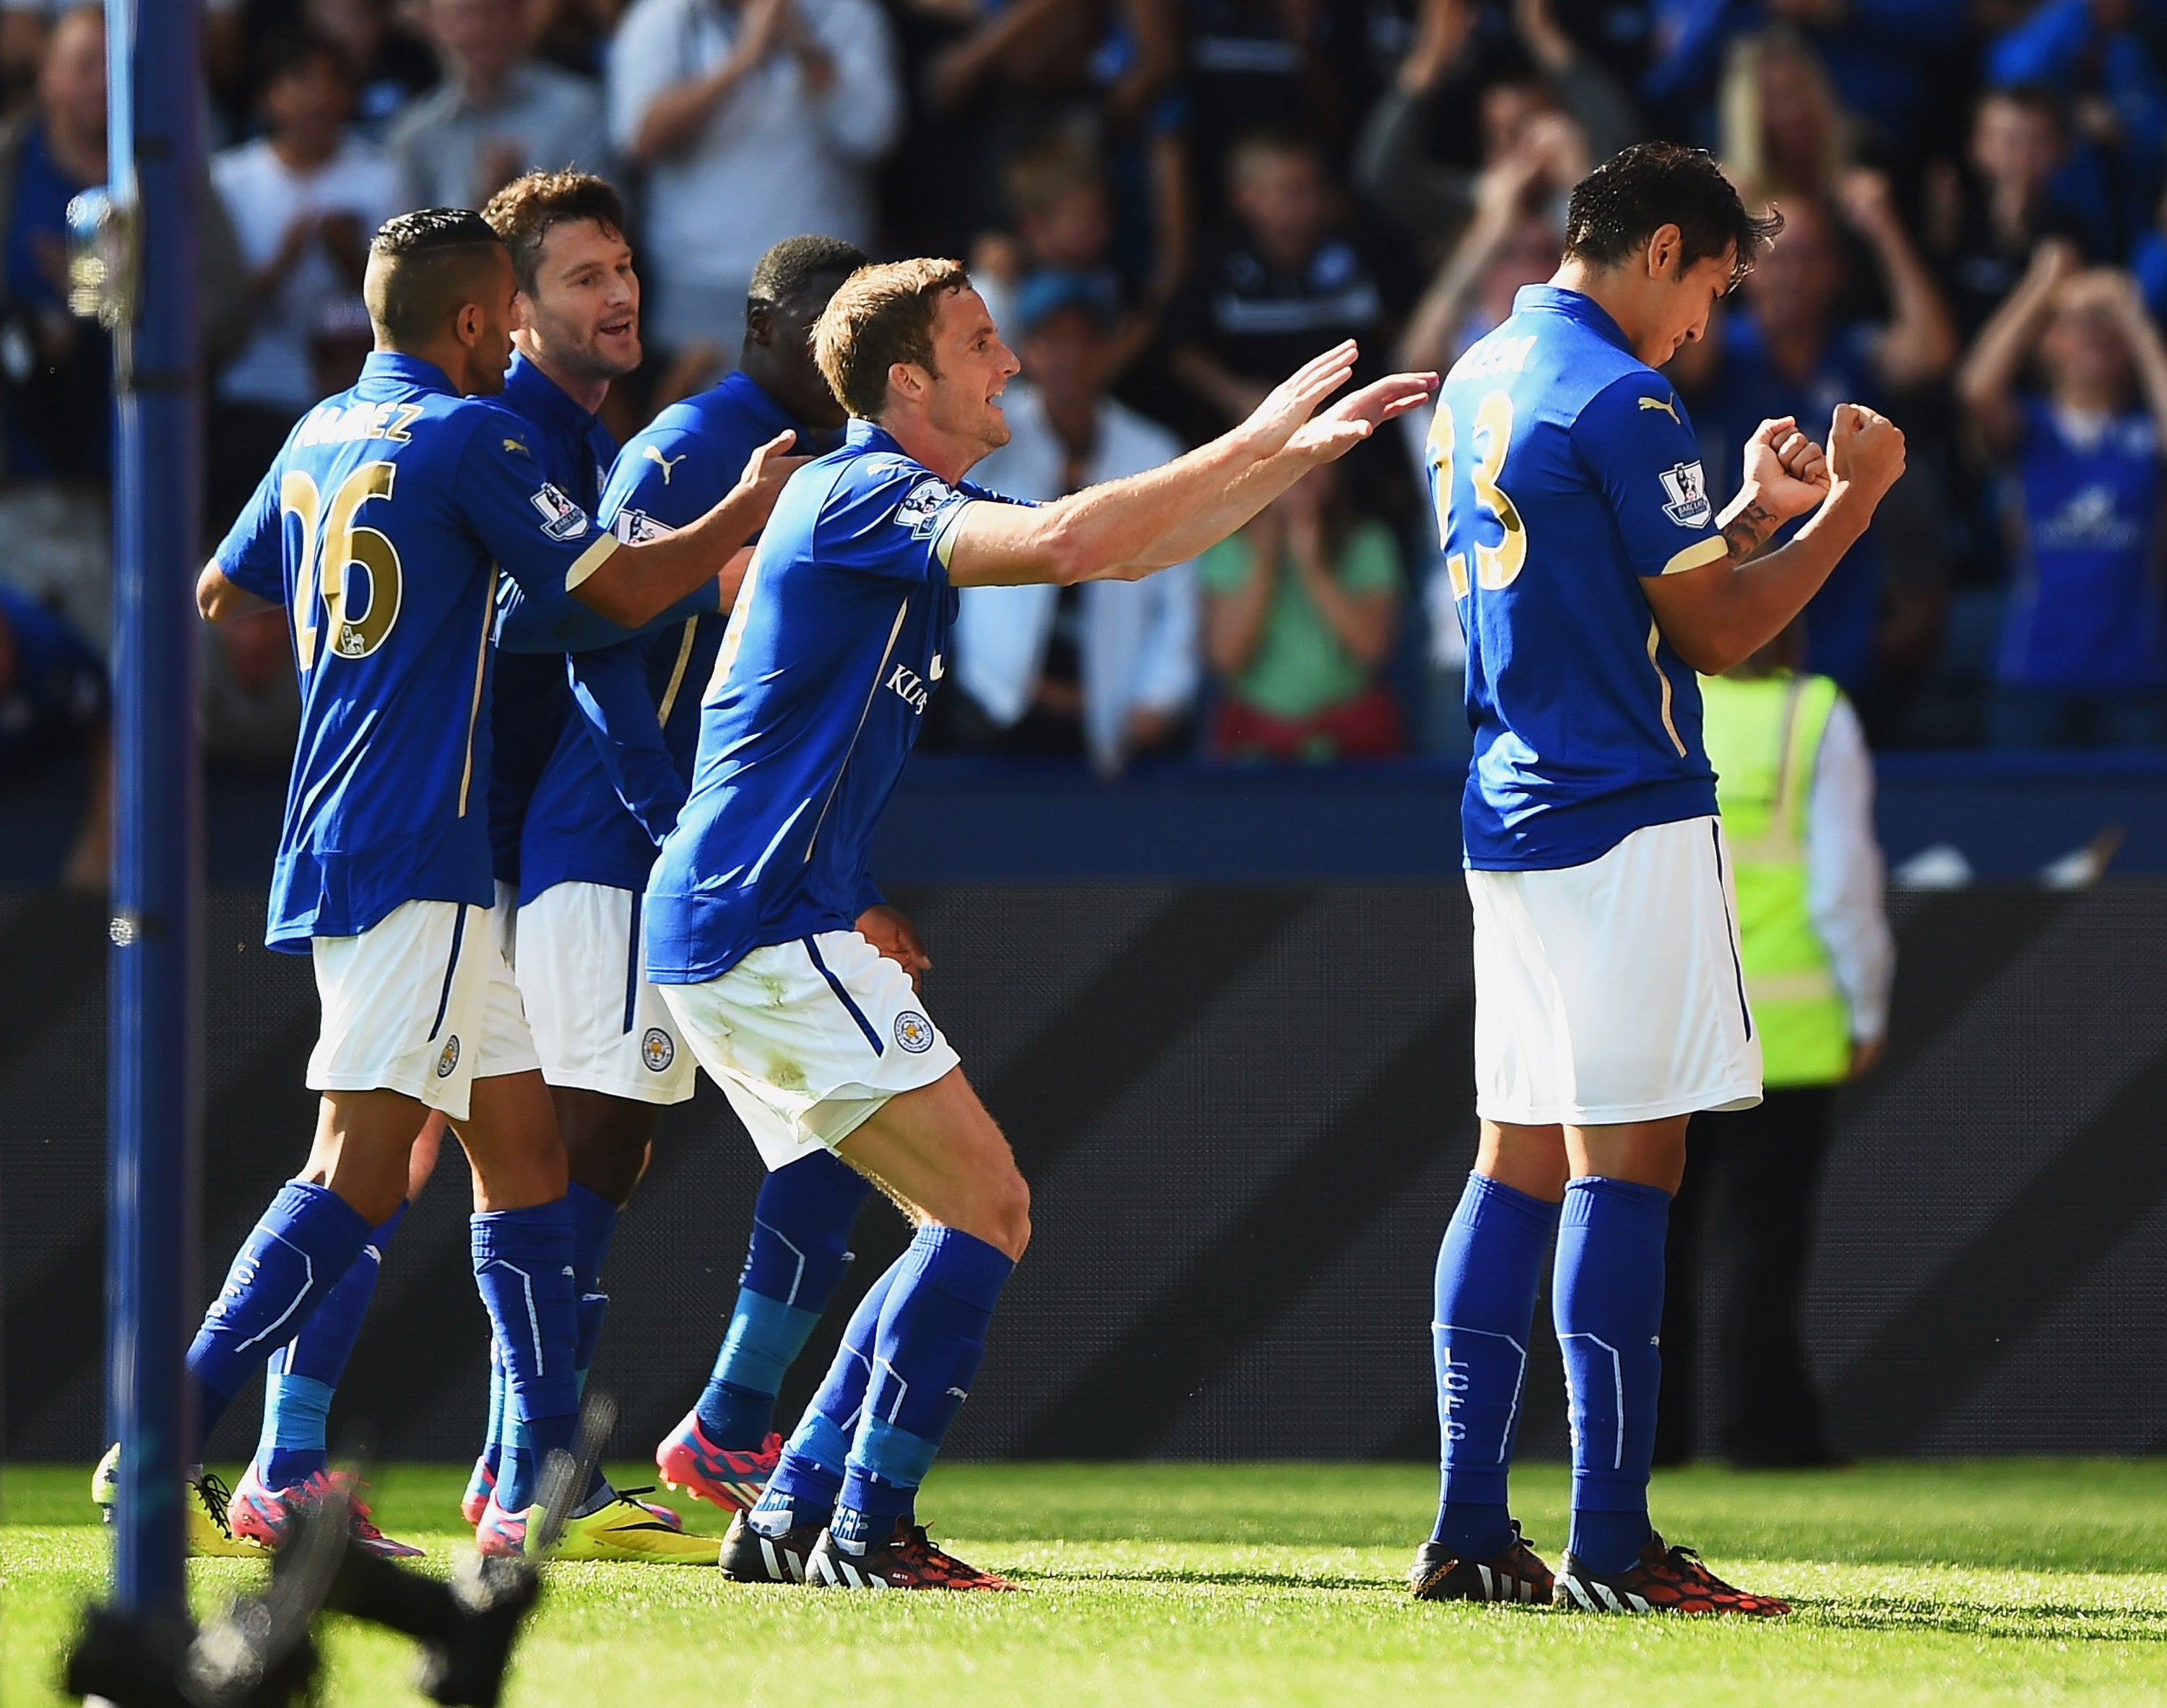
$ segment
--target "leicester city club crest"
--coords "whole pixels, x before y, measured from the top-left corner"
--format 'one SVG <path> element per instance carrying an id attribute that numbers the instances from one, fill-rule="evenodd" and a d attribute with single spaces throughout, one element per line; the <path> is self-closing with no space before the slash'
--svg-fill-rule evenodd
<path id="1" fill-rule="evenodd" d="M 448 1036 L 440 1054 L 435 1070 L 436 1075 L 439 1079 L 448 1078 L 456 1069 L 460 1055 L 460 1040 L 455 1034 Z"/>
<path id="2" fill-rule="evenodd" d="M 642 1057 L 644 1064 L 649 1071 L 659 1074 L 667 1071 L 674 1060 L 675 1041 L 668 1032 L 660 1027 L 651 1027 L 644 1033 L 642 1043 Z"/>
<path id="3" fill-rule="evenodd" d="M 898 1045 L 909 1054 L 922 1054 L 930 1048 L 935 1035 L 932 1024 L 925 1016 L 914 1011 L 906 1010 L 898 1015 L 894 1026 L 894 1036 Z"/>

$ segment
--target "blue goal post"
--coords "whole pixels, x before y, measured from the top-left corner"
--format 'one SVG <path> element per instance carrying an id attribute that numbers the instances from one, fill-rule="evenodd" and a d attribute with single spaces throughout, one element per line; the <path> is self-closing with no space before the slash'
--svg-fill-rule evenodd
<path id="1" fill-rule="evenodd" d="M 107 1396 L 109 1430 L 122 1446 L 116 1512 L 114 1601 L 136 1612 L 185 1612 L 183 1475 L 193 1432 L 182 1373 L 187 1334 L 196 1312 L 200 1134 L 199 1026 L 202 805 L 196 735 L 194 581 L 200 558 L 203 424 L 196 299 L 203 72 L 200 0 L 108 0 L 109 190 L 92 244 L 76 251 L 72 283 L 113 332 L 114 358 L 113 741 L 116 790 L 110 894 L 108 1076 Z"/>

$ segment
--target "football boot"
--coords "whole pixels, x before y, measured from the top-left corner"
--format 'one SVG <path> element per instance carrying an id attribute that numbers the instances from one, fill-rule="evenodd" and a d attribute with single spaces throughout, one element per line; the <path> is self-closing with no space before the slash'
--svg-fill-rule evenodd
<path id="1" fill-rule="evenodd" d="M 424 1550 L 386 1536 L 371 1520 L 368 1507 L 352 1497 L 351 1478 L 322 1469 L 302 1483 L 273 1489 L 264 1483 L 252 1462 L 231 1495 L 227 1515 L 233 1535 L 270 1551 L 282 1546 L 307 1504 L 325 1499 L 343 1499 L 348 1502 L 350 1536 L 354 1546 L 386 1559 L 421 1557 Z"/>
<path id="2" fill-rule="evenodd" d="M 531 1508 L 515 1513 L 499 1506 L 493 1490 L 476 1527 L 476 1547 L 484 1557 L 522 1556 L 526 1552 L 529 1520 L 538 1510 Z"/>
<path id="3" fill-rule="evenodd" d="M 462 1497 L 461 1511 L 463 1520 L 470 1526 L 479 1526 L 496 1483 L 495 1472 L 485 1458 L 478 1457 Z"/>
<path id="4" fill-rule="evenodd" d="M 1568 1552 L 1561 1561 L 1552 1594 L 1552 1605 L 1571 1610 L 1628 1614 L 1671 1613 L 1773 1618 L 1790 1614 L 1790 1605 L 1782 1600 L 1740 1590 L 1715 1576 L 1690 1548 L 1666 1546 L 1659 1534 L 1651 1534 L 1637 1563 L 1623 1573 L 1599 1574 L 1587 1569 Z"/>
<path id="5" fill-rule="evenodd" d="M 674 1492 L 681 1490 L 729 1511 L 748 1510 L 755 1505 L 780 1461 L 783 1443 L 781 1435 L 771 1432 L 759 1449 L 727 1449 L 717 1446 L 705 1435 L 696 1410 L 689 1413 L 655 1450 L 655 1462 L 664 1484 Z"/>
<path id="6" fill-rule="evenodd" d="M 720 1548 L 719 1564 L 724 1575 L 740 1583 L 803 1584 L 808 1580 L 808 1561 L 825 1529 L 824 1522 L 793 1526 L 778 1535 L 768 1536 L 753 1529 L 744 1511 L 735 1513 Z"/>
<path id="7" fill-rule="evenodd" d="M 205 1557 L 262 1557 L 262 1549 L 252 1541 L 236 1537 L 228 1519 L 230 1493 L 221 1479 L 214 1474 L 199 1470 L 187 1477 L 183 1505 L 185 1541 L 190 1554 Z M 117 1442 L 109 1448 L 93 1473 L 92 1493 L 106 1523 L 112 1524 L 118 1493 L 120 1448 Z"/>
<path id="8" fill-rule="evenodd" d="M 870 1547 L 862 1553 L 852 1553 L 836 1542 L 832 1530 L 823 1531 L 806 1562 L 806 1581 L 810 1584 L 850 1589 L 891 1589 L 1014 1591 L 1018 1586 L 998 1575 L 971 1567 L 930 1542 L 925 1529 L 906 1517 L 899 1520 L 888 1539 Z"/>
<path id="9" fill-rule="evenodd" d="M 1456 1600 L 1547 1605 L 1551 1601 L 1555 1582 L 1552 1572 L 1525 1541 L 1515 1520 L 1513 1545 L 1491 1559 L 1481 1562 L 1458 1558 L 1437 1541 L 1424 1543 L 1418 1551 L 1409 1574 L 1410 1590 L 1417 1599 L 1439 1601 Z"/>
<path id="10" fill-rule="evenodd" d="M 605 1560 L 712 1567 L 718 1563 L 718 1547 L 715 1537 L 684 1533 L 672 1512 L 669 1524 L 656 1517 L 654 1510 L 626 1495 L 612 1493 L 612 1497 L 593 1514 L 569 1516 L 549 1557 L 564 1560 Z M 538 1526 L 540 1508 L 532 1511 Z"/>

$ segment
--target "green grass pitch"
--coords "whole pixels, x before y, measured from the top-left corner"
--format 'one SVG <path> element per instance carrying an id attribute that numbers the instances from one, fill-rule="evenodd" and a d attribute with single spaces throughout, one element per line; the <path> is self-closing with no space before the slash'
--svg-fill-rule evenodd
<path id="1" fill-rule="evenodd" d="M 1783 1623 L 1583 1617 L 1529 1609 L 1422 1606 L 1407 1598 L 1401 1577 L 1433 1499 L 1433 1473 L 1416 1466 L 961 1466 L 937 1470 L 922 1504 L 938 1539 L 1024 1583 L 1021 1595 L 885 1596 L 731 1584 L 702 1569 L 589 1564 L 552 1567 L 546 1598 L 518 1652 L 507 1704 L 636 1705 L 636 1708 L 803 1700 L 956 1708 L 973 1705 L 1432 1704 L 1442 1701 L 1793 1703 L 2167 1701 L 2167 1462 L 1997 1462 L 1869 1466 L 1844 1473 L 1742 1475 L 1704 1469 L 1657 1475 L 1657 1522 L 1740 1582 L 1791 1596 L 1799 1612 Z M 101 1589 L 107 1547 L 87 1502 L 87 1468 L 12 1467 L 0 1484 L 0 1700 L 14 1705 L 55 1701 L 57 1661 L 80 1602 Z M 457 1470 L 402 1465 L 379 1470 L 374 1504 L 387 1531 L 427 1544 L 439 1570 L 456 1545 Z M 411 1704 L 410 1647 L 333 1621 L 321 1700 L 331 1704 Z M 1566 1477 L 1559 1467 L 1518 1472 L 1515 1499 L 1529 1531 L 1554 1562 L 1563 1538 Z M 202 1561 L 191 1568 L 200 1606 L 257 1582 L 259 1566 Z M 696 1507 L 693 1527 L 720 1531 L 713 1510 Z"/>

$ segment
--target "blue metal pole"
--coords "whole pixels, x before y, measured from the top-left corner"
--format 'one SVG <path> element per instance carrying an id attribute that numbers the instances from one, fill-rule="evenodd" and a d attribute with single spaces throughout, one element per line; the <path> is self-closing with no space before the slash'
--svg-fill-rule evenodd
<path id="1" fill-rule="evenodd" d="M 201 793 L 195 742 L 193 583 L 200 545 L 201 428 L 195 295 L 199 160 L 199 0 L 108 0 L 110 185 L 116 214 L 133 233 L 130 306 L 115 328 L 114 742 L 117 777 L 109 1007 L 109 1398 L 110 1425 L 123 1446 L 116 1510 L 115 1602 L 132 1611 L 180 1614 L 186 1605 L 183 1475 L 196 1449 L 183 1378 L 185 1335 L 197 1309 L 194 1256 L 199 1180 L 199 1029 Z"/>

